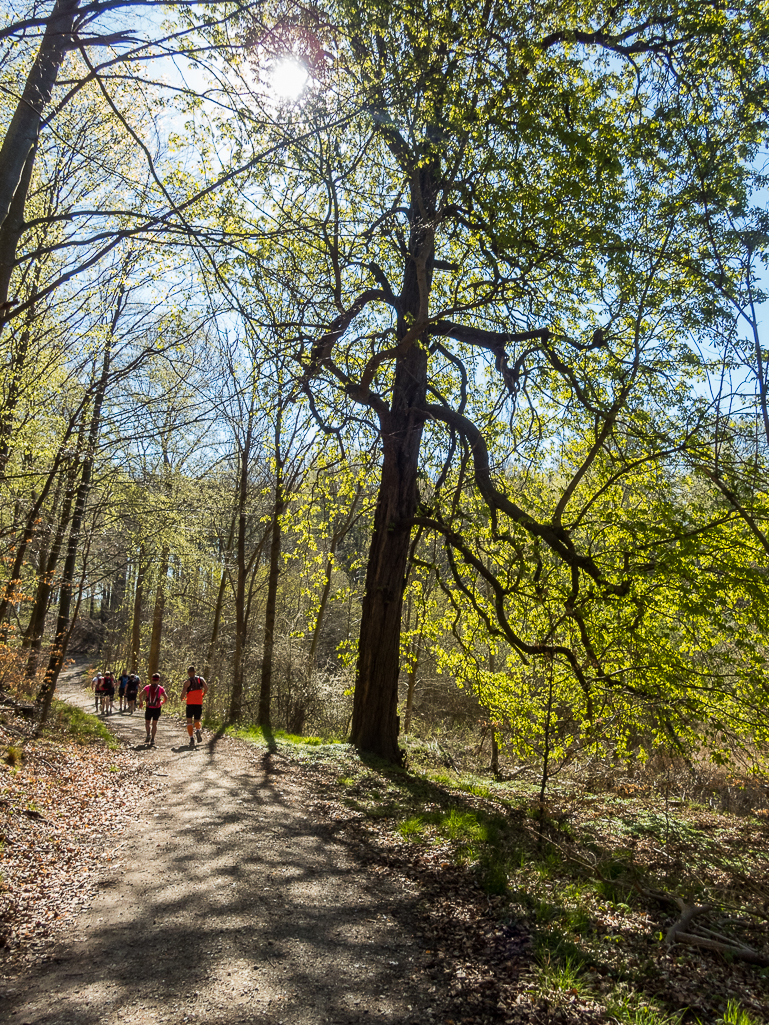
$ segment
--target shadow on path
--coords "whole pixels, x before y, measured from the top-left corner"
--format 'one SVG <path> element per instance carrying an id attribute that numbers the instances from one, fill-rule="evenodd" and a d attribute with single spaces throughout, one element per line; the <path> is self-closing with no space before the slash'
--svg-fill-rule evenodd
<path id="1" fill-rule="evenodd" d="M 110 728 L 130 745 L 155 775 L 118 859 L 99 855 L 100 890 L 90 910 L 66 929 L 51 961 L 17 983 L 19 992 L 0 1006 L 10 1020 L 38 1025 L 77 1025 L 192 1021 L 297 1023 L 428 1022 L 431 999 L 424 991 L 419 973 L 419 943 L 393 918 L 393 908 L 404 896 L 379 880 L 372 881 L 331 830 L 308 811 L 302 783 L 276 750 L 256 751 L 216 735 L 203 750 L 179 746 L 184 727 L 169 716 L 161 719 L 155 748 L 143 744 L 144 719 L 117 714 L 105 718 Z M 64 696 L 89 711 L 89 694 L 72 687 Z"/>

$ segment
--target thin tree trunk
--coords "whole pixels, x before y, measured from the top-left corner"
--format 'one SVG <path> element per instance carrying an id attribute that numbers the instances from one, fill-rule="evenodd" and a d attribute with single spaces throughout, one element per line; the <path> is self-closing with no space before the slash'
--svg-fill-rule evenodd
<path id="1" fill-rule="evenodd" d="M 419 650 L 418 644 L 415 641 L 412 647 L 410 667 L 408 677 L 407 696 L 403 731 L 405 735 L 410 733 L 413 708 L 413 701 L 415 690 L 418 666 Z"/>
<path id="2" fill-rule="evenodd" d="M 15 110 L 0 150 L 0 225 L 5 220 L 20 183 L 25 165 L 37 142 L 43 110 L 49 103 L 61 64 L 71 39 L 73 24 L 80 0 L 57 0 L 49 19 L 36 59 L 28 75 L 21 98 Z"/>
<path id="3" fill-rule="evenodd" d="M 0 623 L 4 622 L 8 609 L 14 600 L 29 542 L 34 537 L 39 516 L 42 508 L 58 475 L 62 465 L 69 457 L 67 453 L 69 440 L 77 424 L 83 425 L 83 414 L 90 396 L 90 392 L 81 401 L 78 407 L 71 416 L 59 444 L 59 448 L 48 473 L 42 489 L 27 513 L 23 531 L 17 542 L 14 562 L 0 602 Z M 96 388 L 95 397 L 98 402 L 100 383 Z"/>
<path id="4" fill-rule="evenodd" d="M 235 648 L 233 664 L 233 678 L 228 718 L 230 722 L 236 722 L 241 718 L 244 688 L 244 656 L 246 640 L 247 617 L 246 602 L 246 585 L 247 567 L 246 552 L 248 481 L 253 425 L 252 411 L 250 411 L 244 443 L 239 453 L 238 501 L 237 511 L 238 527 L 236 550 L 235 617 Z"/>
<path id="5" fill-rule="evenodd" d="M 332 538 L 325 570 L 324 584 L 314 626 L 309 655 L 310 670 L 315 668 L 317 657 L 317 652 L 321 631 L 330 593 L 336 547 L 339 539 L 336 533 Z"/>
<path id="6" fill-rule="evenodd" d="M 285 500 L 283 490 L 282 463 L 279 457 L 276 461 L 276 473 L 275 496 L 272 515 L 269 572 L 265 616 L 263 654 L 257 723 L 262 726 L 270 727 L 272 678 L 278 585 L 279 579 L 282 536 L 281 531 L 281 518 L 285 509 Z"/>
<path id="7" fill-rule="evenodd" d="M 32 612 L 22 647 L 30 648 L 25 673 L 26 679 L 32 679 L 36 673 L 39 655 L 45 630 L 45 624 L 50 603 L 55 574 L 72 514 L 72 507 L 75 495 L 76 471 L 77 464 L 74 460 L 68 476 L 64 500 L 55 535 L 41 573 Z"/>
<path id="8" fill-rule="evenodd" d="M 309 662 L 311 670 L 315 667 L 317 656 L 317 650 L 330 594 L 335 554 L 339 543 L 346 535 L 358 515 L 357 508 L 359 500 L 363 490 L 363 485 L 359 484 L 356 491 L 349 513 L 342 525 L 332 536 L 325 571 L 324 585 L 314 627 L 309 656 Z"/>
<path id="9" fill-rule="evenodd" d="M 134 596 L 130 649 L 130 664 L 132 673 L 137 674 L 139 666 L 141 633 L 141 624 L 143 605 L 144 584 L 146 568 L 146 550 L 143 544 L 140 548 L 137 569 L 137 576 Z"/>
<path id="10" fill-rule="evenodd" d="M 425 404 L 427 389 L 427 347 L 424 339 L 414 342 L 403 357 L 397 359 L 390 409 L 380 414 L 383 449 L 383 464 L 368 562 L 360 632 L 352 722 L 351 741 L 357 747 L 398 764 L 403 759 L 398 746 L 399 725 L 397 711 L 401 621 L 411 530 L 408 524 L 416 512 L 418 496 L 417 477 L 423 421 L 419 411 Z M 432 167 L 422 166 L 412 190 L 410 209 L 410 256 L 405 265 L 397 336 L 404 337 L 413 322 L 427 316 L 434 252 L 433 218 L 436 210 Z"/>
<path id="11" fill-rule="evenodd" d="M 164 548 L 162 552 L 153 615 L 148 665 L 148 672 L 149 676 L 159 671 L 160 653 L 164 621 L 165 603 L 165 595 L 169 562 L 169 548 Z"/>
<path id="12" fill-rule="evenodd" d="M 491 757 L 491 763 L 490 767 L 492 772 L 495 777 L 499 777 L 499 746 L 496 732 L 492 723 Z"/>
<path id="13" fill-rule="evenodd" d="M 209 678 L 219 632 L 227 579 L 226 567 L 223 565 L 214 613 L 213 625 L 204 668 L 204 677 Z M 235 523 L 235 517 L 232 518 L 228 539 L 224 553 L 225 559 L 231 550 L 234 537 Z"/>
<path id="14" fill-rule="evenodd" d="M 552 720 L 553 690 L 553 669 L 552 660 L 550 660 L 549 669 L 549 678 L 548 695 L 546 707 L 546 718 L 544 728 L 544 737 L 543 764 L 539 799 L 542 806 L 544 803 L 546 789 L 549 776 L 549 764 L 551 741 L 551 734 L 550 732 Z"/>
<path id="15" fill-rule="evenodd" d="M 499 748 L 495 725 L 491 718 L 491 711 L 487 709 L 489 716 L 491 732 L 491 762 L 490 769 L 495 777 L 499 777 Z M 493 675 L 496 671 L 494 653 L 489 646 L 489 669 Z"/>
<path id="16" fill-rule="evenodd" d="M 105 347 L 99 384 L 96 390 L 85 458 L 83 464 L 81 478 L 76 497 L 66 556 L 59 593 L 59 609 L 56 628 L 56 634 L 44 680 L 37 698 L 39 709 L 39 723 L 45 722 L 61 668 L 65 657 L 71 631 L 70 617 L 74 576 L 87 500 L 90 492 L 95 454 L 100 431 L 102 408 L 108 380 L 112 353 L 110 340 Z M 112 327 L 116 324 L 116 312 Z"/>

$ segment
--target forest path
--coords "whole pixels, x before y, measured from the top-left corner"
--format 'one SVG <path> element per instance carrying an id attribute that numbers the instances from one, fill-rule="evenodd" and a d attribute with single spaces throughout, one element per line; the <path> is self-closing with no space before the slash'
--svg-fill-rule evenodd
<path id="1" fill-rule="evenodd" d="M 429 1022 L 431 999 L 414 976 L 420 944 L 392 918 L 393 903 L 405 899 L 392 886 L 370 879 L 341 839 L 336 838 L 313 810 L 301 779 L 291 762 L 242 743 L 224 741 L 190 750 L 184 724 L 168 715 L 161 718 L 155 748 L 146 749 L 143 714 L 116 714 L 106 717 L 108 727 L 149 763 L 160 786 L 125 833 L 114 861 L 104 864 L 100 888 L 89 909 L 61 932 L 52 960 L 15 980 L 15 994 L 5 1005 L 13 1022 L 40 1025 L 118 1025 L 125 1023 L 294 1023 Z M 63 680 L 58 695 L 91 712 L 94 698 L 72 681 Z"/>

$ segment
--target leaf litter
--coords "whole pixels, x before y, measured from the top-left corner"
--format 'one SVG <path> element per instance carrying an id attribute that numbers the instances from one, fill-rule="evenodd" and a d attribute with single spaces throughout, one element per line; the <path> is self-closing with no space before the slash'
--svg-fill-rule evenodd
<path id="1" fill-rule="evenodd" d="M 122 867 L 119 839 L 127 823 L 137 817 L 142 797 L 155 789 L 149 769 L 127 750 L 111 749 L 98 739 L 85 743 L 69 735 L 66 718 L 35 739 L 30 722 L 6 709 L 0 715 L 0 833 L 0 958 L 5 969 L 17 970 L 45 959 L 60 927 L 87 907 L 97 887 Z"/>
<path id="2" fill-rule="evenodd" d="M 489 1025 L 500 1022 L 554 1025 L 601 1022 L 653 1025 L 677 1022 L 707 1025 L 738 1020 L 747 1025 L 769 1020 L 769 971 L 710 952 L 661 941 L 679 913 L 643 889 L 650 881 L 660 890 L 714 900 L 717 929 L 766 952 L 768 946 L 766 881 L 769 876 L 769 839 L 766 820 L 725 815 L 700 807 L 666 807 L 664 817 L 641 795 L 620 800 L 608 791 L 599 798 L 566 786 L 545 809 L 537 808 L 525 783 L 491 786 L 436 774 L 405 774 L 363 765 L 348 749 L 310 750 L 280 745 L 301 793 L 313 800 L 315 811 L 364 866 L 372 889 L 395 888 L 390 915 L 422 940 L 423 953 L 401 969 L 431 997 L 430 1021 L 447 1025 Z M 0 767 L 1 872 L 0 937 L 6 962 L 42 961 L 59 925 L 86 907 L 105 871 L 120 871 L 120 834 L 154 783 L 151 771 L 128 752 L 77 744 L 61 732 L 33 741 L 27 724 L 4 713 L 0 718 L 0 743 L 16 749 L 22 734 L 23 762 Z M 503 869 L 487 860 L 490 849 L 504 854 Z"/>
<path id="3" fill-rule="evenodd" d="M 661 813 L 647 795 L 619 799 L 610 792 L 588 796 L 573 782 L 542 809 L 524 783 L 497 785 L 438 774 L 409 774 L 360 764 L 348 754 L 342 767 L 306 755 L 303 769 L 320 813 L 354 842 L 371 875 L 396 881 L 405 892 L 419 891 L 420 921 L 410 923 L 421 934 L 428 962 L 419 969 L 433 981 L 436 1017 L 449 1025 L 490 1025 L 505 1022 L 569 1025 L 594 1022 L 646 1025 L 682 1023 L 756 1025 L 769 1020 L 769 970 L 708 950 L 663 941 L 678 916 L 674 893 L 712 901 L 710 927 L 769 956 L 769 832 L 764 816 L 740 817 L 682 803 Z M 498 836 L 472 829 L 485 821 L 497 823 Z"/>

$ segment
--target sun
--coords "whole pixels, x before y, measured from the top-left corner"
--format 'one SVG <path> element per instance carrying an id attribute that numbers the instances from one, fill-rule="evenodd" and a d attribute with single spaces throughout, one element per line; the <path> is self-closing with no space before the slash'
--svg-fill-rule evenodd
<path id="1" fill-rule="evenodd" d="M 280 99 L 288 101 L 295 101 L 302 95 L 309 82 L 309 72 L 305 64 L 293 57 L 287 57 L 279 60 L 273 64 L 269 74 L 270 89 L 273 94 Z"/>

